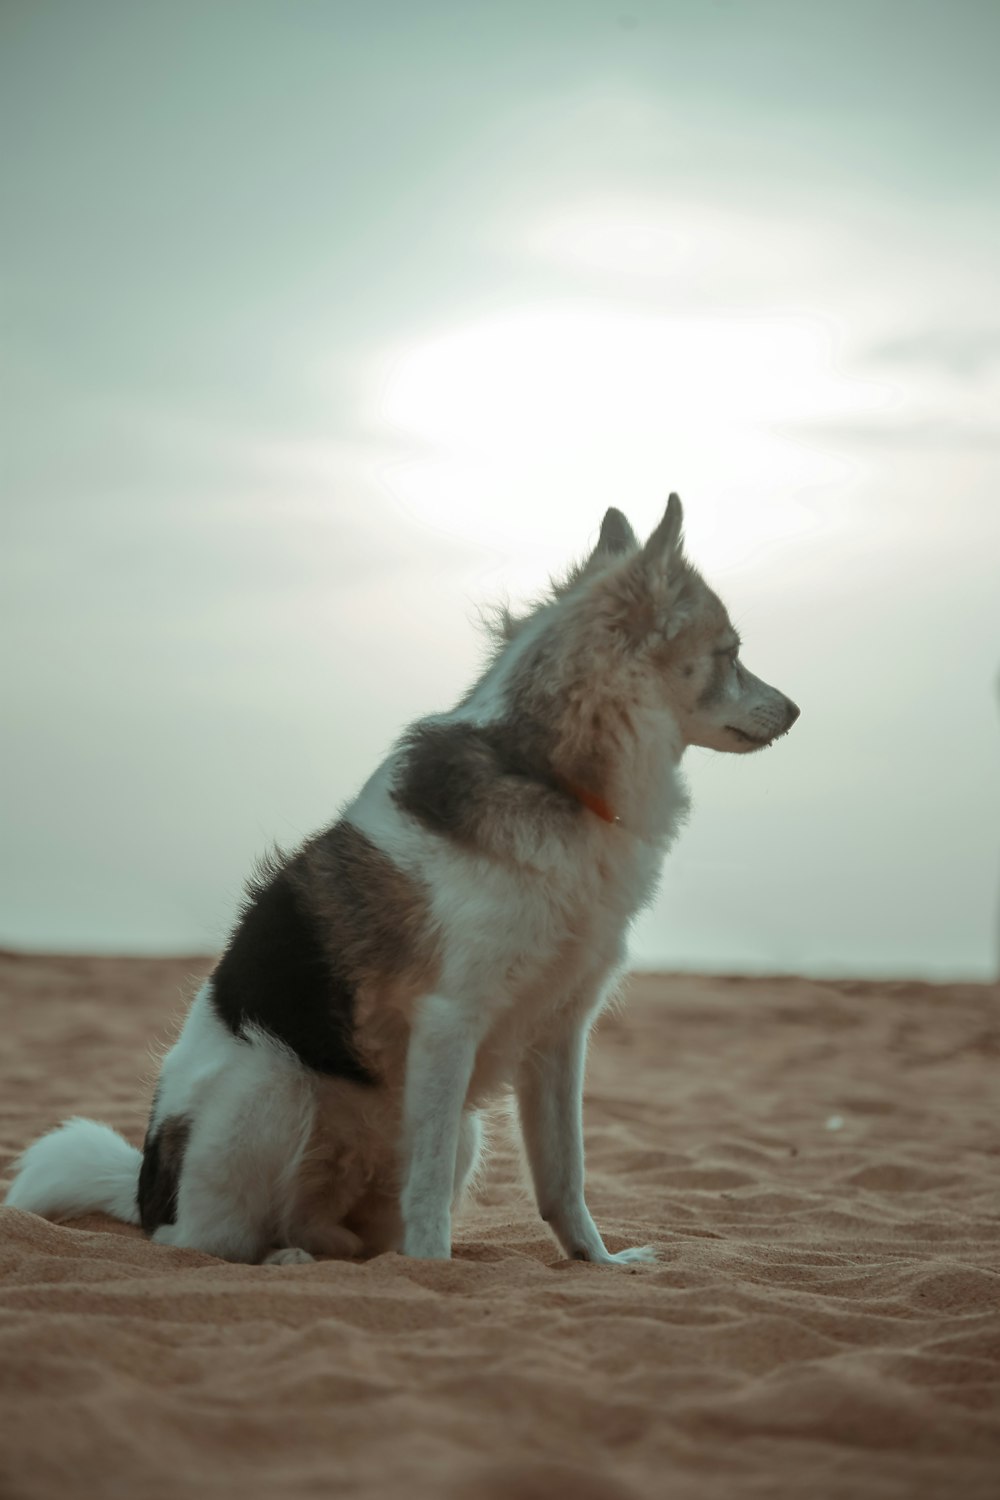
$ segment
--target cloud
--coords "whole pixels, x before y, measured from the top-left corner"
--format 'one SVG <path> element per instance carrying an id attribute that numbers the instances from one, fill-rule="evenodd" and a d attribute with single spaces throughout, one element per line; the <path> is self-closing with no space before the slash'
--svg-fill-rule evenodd
<path id="1" fill-rule="evenodd" d="M 974 451 L 1000 451 L 1000 426 L 983 423 L 930 418 L 888 421 L 815 423 L 783 426 L 781 430 L 789 435 L 827 446 L 831 444 L 852 448 L 961 452 Z"/>
<path id="2" fill-rule="evenodd" d="M 923 366 L 955 376 L 969 379 L 981 377 L 991 365 L 1000 360 L 1000 326 L 980 328 L 929 329 L 887 341 L 869 351 L 868 357 L 880 363 Z"/>

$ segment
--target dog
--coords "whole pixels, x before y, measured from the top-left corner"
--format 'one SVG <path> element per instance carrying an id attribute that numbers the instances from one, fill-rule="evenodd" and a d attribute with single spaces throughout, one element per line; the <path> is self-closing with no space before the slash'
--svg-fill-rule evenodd
<path id="1" fill-rule="evenodd" d="M 484 673 L 453 710 L 414 723 L 331 827 L 256 869 L 227 949 L 191 1005 L 178 1039 L 163 1061 L 142 1152 L 105 1124 L 73 1118 L 32 1144 L 21 1158 L 6 1204 L 60 1220 L 98 1209 L 140 1226 L 152 1240 L 239 1262 L 278 1264 L 399 1251 L 414 1258 L 450 1258 L 453 1213 L 481 1160 L 483 1107 L 507 1090 L 514 1093 L 538 1209 L 567 1257 L 613 1266 L 655 1260 L 651 1246 L 608 1251 L 585 1202 L 582 1097 L 588 1033 L 619 983 L 629 923 L 654 894 L 661 863 L 688 810 L 679 764 L 688 745 L 746 754 L 774 743 L 799 717 L 797 705 L 746 670 L 727 610 L 684 553 L 681 500 L 671 494 L 663 519 L 642 546 L 618 509 L 606 512 L 594 552 L 523 616 L 502 609 L 491 625 L 495 648 Z"/>

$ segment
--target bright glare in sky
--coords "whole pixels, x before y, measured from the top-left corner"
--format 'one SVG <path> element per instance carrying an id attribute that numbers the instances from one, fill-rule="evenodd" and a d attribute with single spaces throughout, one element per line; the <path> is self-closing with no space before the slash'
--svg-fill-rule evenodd
<path id="1" fill-rule="evenodd" d="M 636 525 L 653 525 L 668 489 L 696 497 L 705 561 L 723 565 L 745 558 L 758 527 L 752 500 L 767 496 L 771 531 L 781 526 L 781 496 L 794 508 L 803 494 L 849 480 L 845 459 L 795 435 L 795 428 L 837 419 L 859 419 L 892 406 L 891 386 L 849 378 L 836 367 L 836 332 L 818 316 L 782 314 L 685 318 L 651 317 L 594 305 L 542 305 L 479 319 L 391 355 L 384 364 L 374 420 L 411 450 L 385 466 L 382 477 L 400 503 L 426 525 L 517 553 L 533 537 L 536 556 L 523 581 L 527 586 L 593 524 L 607 503 L 641 509 Z"/>

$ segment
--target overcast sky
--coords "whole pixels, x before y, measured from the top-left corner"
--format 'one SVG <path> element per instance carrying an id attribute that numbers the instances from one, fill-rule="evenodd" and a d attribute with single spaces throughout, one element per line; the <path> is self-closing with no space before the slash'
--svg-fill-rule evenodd
<path id="1" fill-rule="evenodd" d="M 250 860 L 274 839 L 289 845 L 335 817 L 406 722 L 460 697 L 479 664 L 476 607 L 507 592 L 518 600 L 591 543 L 608 503 L 651 530 L 672 487 L 685 498 L 691 553 L 732 608 L 748 665 L 802 705 L 795 732 L 762 757 L 688 756 L 695 811 L 632 945 L 637 963 L 708 968 L 985 977 L 995 971 L 1000 901 L 1000 100 L 1000 8 L 991 0 L 788 0 L 530 3 L 64 3 L 7 0 L 0 8 L 0 386 L 2 393 L 3 868 L 0 942 L 58 949 L 213 951 L 223 943 Z"/>

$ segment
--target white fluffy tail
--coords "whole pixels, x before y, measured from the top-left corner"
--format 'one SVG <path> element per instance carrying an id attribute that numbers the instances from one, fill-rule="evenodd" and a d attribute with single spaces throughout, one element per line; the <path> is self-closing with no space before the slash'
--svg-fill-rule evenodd
<path id="1" fill-rule="evenodd" d="M 7 1193 L 5 1204 L 57 1221 L 100 1210 L 128 1223 L 138 1224 L 137 1184 L 143 1154 L 111 1127 L 75 1116 L 33 1143 L 18 1160 L 15 1178 Z"/>

